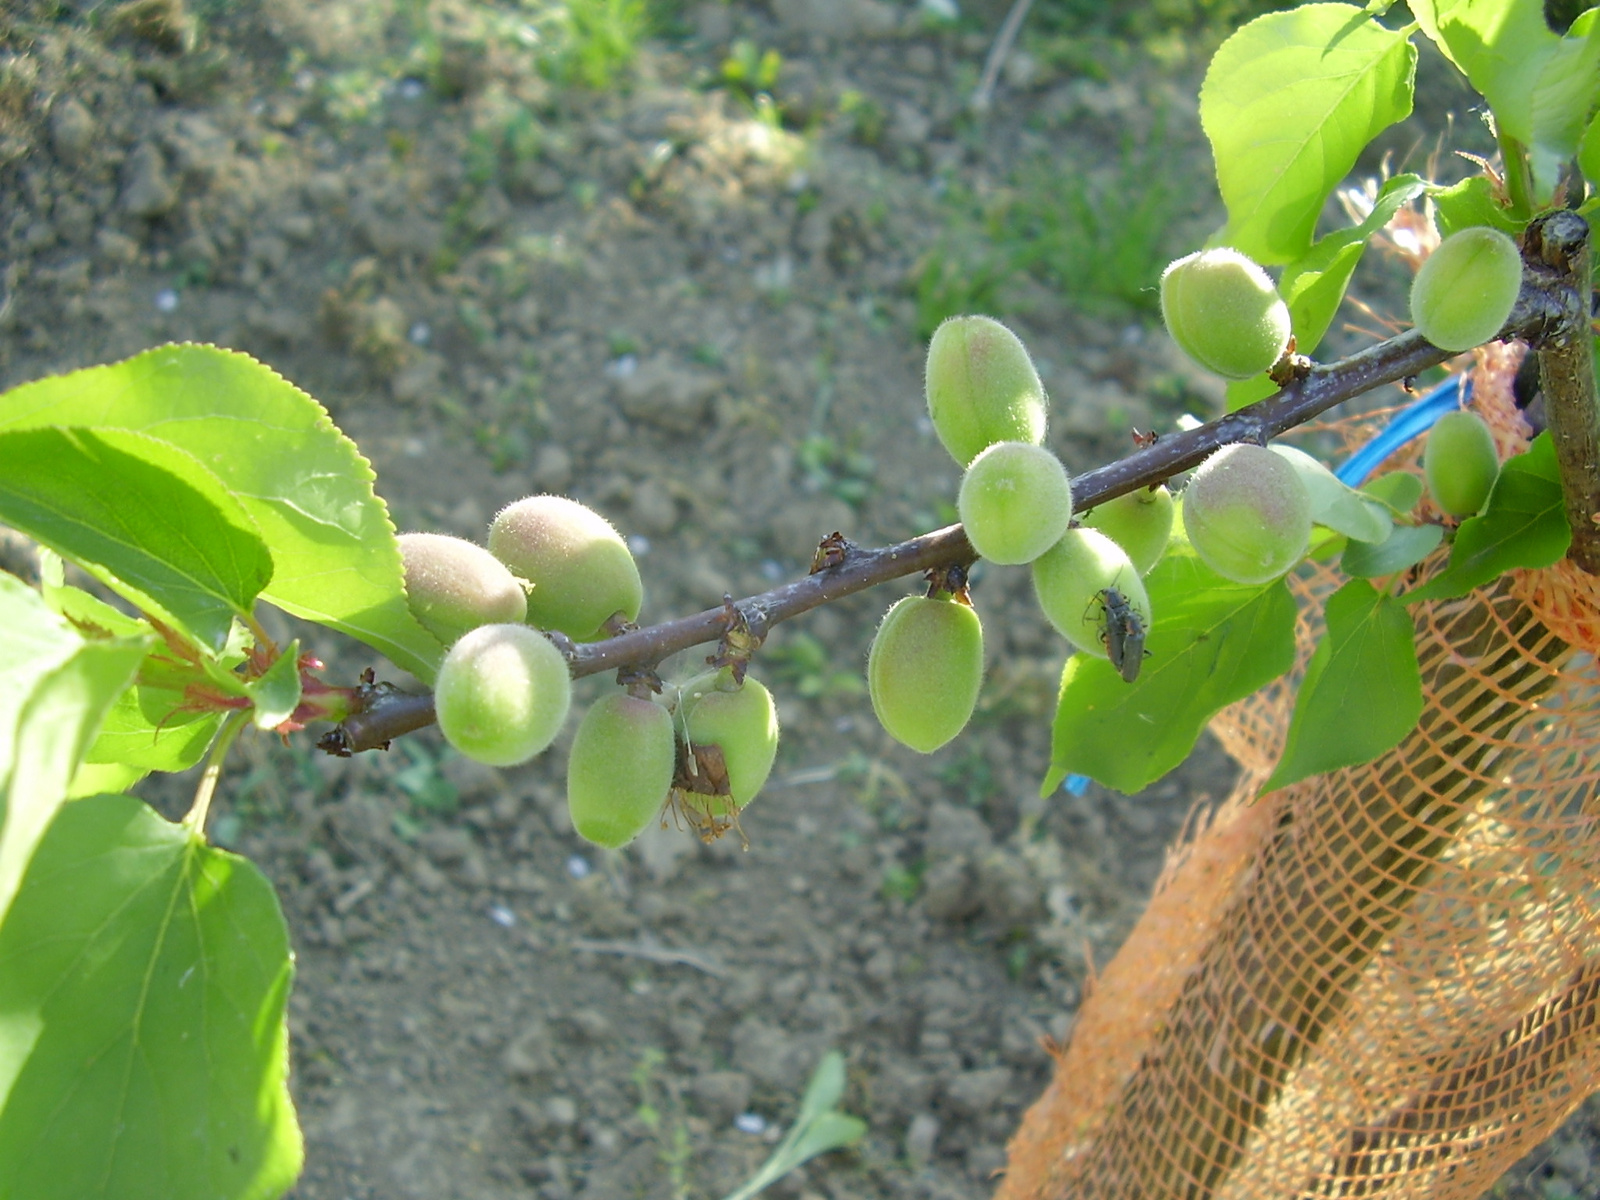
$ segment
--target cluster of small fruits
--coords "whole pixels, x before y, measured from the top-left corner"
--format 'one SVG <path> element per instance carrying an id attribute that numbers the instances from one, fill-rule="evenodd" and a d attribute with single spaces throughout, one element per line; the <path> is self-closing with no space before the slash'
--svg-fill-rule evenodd
<path id="1" fill-rule="evenodd" d="M 600 515 L 567 497 L 544 495 L 520 500 L 498 513 L 489 530 L 488 548 L 444 534 L 410 533 L 399 536 L 410 607 L 420 622 L 448 648 L 434 681 L 437 723 L 448 742 L 466 756 L 491 765 L 510 766 L 530 760 L 553 742 L 569 715 L 572 690 L 567 660 L 544 630 L 582 642 L 610 635 L 637 618 L 644 595 L 635 560 L 617 531 Z M 770 692 L 732 665 L 654 690 L 644 680 L 606 694 L 587 711 L 576 730 L 568 765 L 568 799 L 574 827 L 586 838 L 605 847 L 621 846 L 641 833 L 668 802 L 702 836 L 715 836 L 736 823 L 738 812 L 763 786 L 776 754 L 778 723 Z"/>
<path id="2" fill-rule="evenodd" d="M 1015 334 L 990 317 L 952 317 L 934 333 L 927 357 L 926 394 L 934 431 L 963 471 L 956 506 L 975 556 L 999 565 L 1028 565 L 1045 618 L 1080 652 L 1107 659 L 1130 684 L 1138 678 L 1153 614 L 1143 578 L 1165 554 L 1177 520 L 1198 557 L 1222 578 L 1256 586 L 1282 576 L 1307 554 L 1315 522 L 1334 526 L 1327 497 L 1350 492 L 1319 463 L 1293 448 L 1235 444 L 1220 448 L 1195 471 L 1178 503 L 1163 484 L 1118 496 L 1074 521 L 1072 484 L 1060 460 L 1044 446 L 1048 402 L 1034 363 Z M 572 690 L 567 660 L 547 632 L 583 642 L 619 633 L 637 618 L 644 595 L 639 572 L 626 543 L 603 517 L 569 498 L 544 494 L 518 501 L 495 516 L 485 548 L 455 537 L 415 532 L 400 537 L 409 602 L 418 620 L 448 648 L 435 681 L 435 707 L 443 736 L 464 755 L 499 767 L 525 762 L 551 745 L 568 717 Z M 771 772 L 780 731 L 771 693 L 746 673 L 749 655 L 736 653 L 689 679 L 665 685 L 648 670 L 597 701 L 579 722 L 568 766 L 568 803 L 576 831 L 602 847 L 624 846 L 669 807 L 708 840 L 730 829 Z M 914 750 L 930 753 L 960 734 L 975 709 L 983 675 L 983 628 L 966 589 L 967 565 L 930 572 L 928 594 L 899 599 L 878 625 L 866 665 L 871 704 L 885 731 Z M 1289 311 L 1265 271 L 1235 250 L 1214 248 L 1172 262 L 1161 279 L 1162 314 L 1177 344 L 1206 368 L 1236 380 L 1271 371 L 1292 351 Z M 1418 329 L 1441 348 L 1468 348 L 1494 335 L 1509 317 L 1521 280 L 1521 255 L 1506 235 L 1479 227 L 1446 238 L 1418 275 L 1411 302 Z M 1444 416 L 1431 433 L 1423 464 L 1438 509 L 1451 516 L 1469 516 L 1484 506 L 1499 469 L 1493 438 L 1480 418 L 1465 410 Z M 1382 539 L 1387 518 L 1372 533 L 1356 520 L 1351 538 Z"/>

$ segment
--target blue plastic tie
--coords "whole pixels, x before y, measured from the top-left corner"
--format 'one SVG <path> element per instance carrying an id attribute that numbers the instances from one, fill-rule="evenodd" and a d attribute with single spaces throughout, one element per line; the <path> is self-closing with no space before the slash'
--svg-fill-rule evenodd
<path id="1" fill-rule="evenodd" d="M 1471 379 L 1463 373 L 1454 375 L 1396 414 L 1386 427 L 1335 472 L 1338 478 L 1349 487 L 1360 487 L 1379 465 L 1405 444 L 1428 431 L 1442 415 L 1465 405 L 1472 395 Z"/>

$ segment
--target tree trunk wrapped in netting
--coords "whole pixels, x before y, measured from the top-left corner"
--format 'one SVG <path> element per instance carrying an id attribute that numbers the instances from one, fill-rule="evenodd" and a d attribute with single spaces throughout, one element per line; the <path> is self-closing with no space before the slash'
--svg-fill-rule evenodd
<path id="1" fill-rule="evenodd" d="M 1300 1197 L 1475 1198 L 1600 1085 L 1600 680 L 1600 582 L 1563 562 L 1548 571 L 1518 571 L 1466 597 L 1414 607 L 1425 701 L 1421 721 L 1400 746 L 1376 760 L 1256 797 L 1281 748 L 1293 702 L 1293 676 L 1219 715 L 1212 728 L 1242 767 L 1236 792 L 1171 860 L 1141 924 L 1095 983 L 1066 1045 L 1056 1049 L 1057 1075 L 1014 1139 L 1002 1197 L 1277 1200 Z M 1520 348 L 1494 347 L 1479 353 L 1476 405 L 1509 452 L 1525 447 L 1527 431 L 1509 393 Z M 1301 667 L 1309 655 L 1333 572 L 1315 569 L 1293 581 L 1302 602 Z"/>

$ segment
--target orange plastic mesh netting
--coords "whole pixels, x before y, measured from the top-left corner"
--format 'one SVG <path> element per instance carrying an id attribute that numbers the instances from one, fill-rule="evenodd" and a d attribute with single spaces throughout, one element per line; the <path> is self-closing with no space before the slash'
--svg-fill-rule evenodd
<path id="1" fill-rule="evenodd" d="M 1517 573 L 1462 599 L 1414 609 L 1425 700 L 1421 722 L 1399 747 L 1375 761 L 1255 798 L 1280 749 L 1294 697 L 1292 677 L 1219 715 L 1212 728 L 1242 766 L 1236 792 L 1170 861 L 1145 916 L 1095 984 L 1057 1058 L 1056 1078 L 1015 1135 L 1000 1198 L 1270 1199 L 1304 1197 L 1475 1198 L 1600 1085 L 1600 706 L 1600 582 L 1566 565 Z M 1474 403 L 1509 453 L 1526 446 L 1527 430 L 1509 395 L 1521 349 L 1495 346 L 1477 354 Z M 1309 654 L 1331 571 L 1295 579 L 1302 604 L 1301 665 Z"/>

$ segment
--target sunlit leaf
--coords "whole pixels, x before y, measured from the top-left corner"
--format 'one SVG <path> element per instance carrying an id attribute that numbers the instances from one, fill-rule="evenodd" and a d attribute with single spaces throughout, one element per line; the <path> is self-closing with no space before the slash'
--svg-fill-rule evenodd
<path id="1" fill-rule="evenodd" d="M 123 362 L 27 383 L 0 396 L 0 430 L 65 424 L 141 430 L 183 448 L 200 460 L 249 510 L 271 552 L 276 570 L 262 597 L 296 615 L 334 627 L 366 642 L 405 668 L 430 680 L 443 648 L 412 617 L 405 601 L 399 552 L 385 506 L 373 493 L 373 470 L 316 401 L 249 356 L 208 346 L 172 345 L 148 351 Z"/>
<path id="2" fill-rule="evenodd" d="M 163 820 L 130 796 L 103 795 L 77 801 L 61 809 L 39 847 L 0 933 L 0 1183 L 0 1200 L 270 1200 L 288 1188 L 300 1168 L 301 1140 L 287 1088 L 287 1035 L 284 1012 L 293 970 L 285 926 L 270 885 L 249 862 L 207 845 L 197 834 Z"/>
<path id="3" fill-rule="evenodd" d="M 39 596 L 9 574 L 0 576 L 0 692 L 0 817 L 0 921 L 4 916 L 39 839 L 66 796 L 86 749 L 113 703 L 128 687 L 149 643 L 144 637 L 84 642 L 47 608 Z"/>
<path id="4" fill-rule="evenodd" d="M 1292 262 L 1310 250 L 1317 219 L 1329 194 L 1350 172 L 1364 148 L 1380 132 L 1411 112 L 1416 50 L 1402 33 L 1388 30 L 1355 5 L 1321 3 L 1267 14 L 1243 26 L 1224 43 L 1211 62 L 1200 96 L 1201 119 L 1212 148 L 1229 223 L 1218 239 L 1266 265 Z"/>
<path id="5" fill-rule="evenodd" d="M 1148 654 L 1136 682 L 1126 683 L 1109 661 L 1082 654 L 1071 655 L 1064 669 L 1053 730 L 1052 763 L 1042 790 L 1047 796 L 1068 773 L 1084 775 L 1124 792 L 1137 792 L 1182 762 L 1212 715 L 1287 671 L 1294 663 L 1295 603 L 1282 579 L 1262 586 L 1229 582 L 1205 566 L 1186 544 L 1175 544 L 1145 579 L 1154 618 L 1146 640 Z"/>
<path id="6" fill-rule="evenodd" d="M 1458 597 L 1512 569 L 1549 567 L 1565 554 L 1571 542 L 1571 530 L 1566 517 L 1554 448 L 1548 432 L 1536 437 L 1526 452 L 1508 459 L 1503 465 L 1483 513 L 1463 522 L 1458 530 L 1446 569 L 1423 585 L 1403 595 L 1406 602 Z"/>
<path id="7" fill-rule="evenodd" d="M 146 607 L 153 606 L 199 642 L 217 650 L 224 644 L 235 616 L 248 615 L 252 601 L 272 575 L 272 561 L 248 514 L 191 456 L 157 439 L 120 430 L 42 428 L 0 433 L 0 520 L 90 569 L 103 568 L 106 580 Z"/>
<path id="8" fill-rule="evenodd" d="M 1305 669 L 1279 763 L 1262 791 L 1286 786 L 1308 776 L 1371 760 L 1398 744 L 1415 725 L 1422 709 L 1422 690 L 1415 650 L 1415 630 L 1403 603 L 1379 593 L 1365 580 L 1352 580 L 1328 598 L 1325 608 L 1326 631 Z"/>

